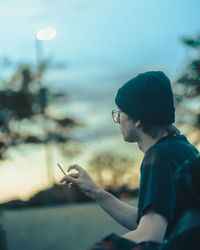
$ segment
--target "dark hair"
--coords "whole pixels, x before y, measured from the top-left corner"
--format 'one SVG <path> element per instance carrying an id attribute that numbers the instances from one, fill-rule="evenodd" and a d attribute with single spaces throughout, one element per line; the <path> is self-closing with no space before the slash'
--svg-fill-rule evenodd
<path id="1" fill-rule="evenodd" d="M 156 137 L 161 136 L 165 134 L 166 133 L 173 136 L 180 135 L 181 133 L 179 129 L 177 128 L 172 124 L 165 125 L 163 124 L 153 123 L 142 121 L 141 122 L 141 127 L 143 131 L 143 132 L 147 134 L 153 138 L 158 138 Z M 129 116 L 128 117 L 129 120 L 133 120 L 135 122 L 140 119 L 133 118 Z"/>
<path id="2" fill-rule="evenodd" d="M 172 124 L 166 125 L 161 124 L 157 124 L 142 122 L 141 125 L 143 132 L 149 135 L 153 138 L 155 138 L 159 136 L 160 135 L 164 135 L 166 133 L 173 136 L 180 135 L 180 130 L 173 125 Z"/>

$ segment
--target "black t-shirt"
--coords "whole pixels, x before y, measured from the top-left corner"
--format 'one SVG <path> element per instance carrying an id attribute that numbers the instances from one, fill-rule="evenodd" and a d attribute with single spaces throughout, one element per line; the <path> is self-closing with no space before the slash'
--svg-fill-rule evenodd
<path id="1" fill-rule="evenodd" d="M 146 210 L 151 206 L 155 212 L 162 215 L 168 220 L 168 224 L 164 239 L 167 238 L 176 222 L 181 212 L 179 207 L 177 203 L 178 201 L 177 197 L 185 194 L 178 194 L 176 189 L 175 180 L 175 173 L 177 169 L 182 167 L 189 162 L 194 160 L 199 156 L 199 152 L 193 145 L 188 142 L 187 138 L 183 135 L 179 135 L 177 136 L 167 136 L 163 137 L 159 140 L 147 150 L 143 159 L 140 171 L 141 175 L 139 191 L 138 211 L 137 218 L 137 223 L 139 223 L 141 217 L 144 215 Z"/>

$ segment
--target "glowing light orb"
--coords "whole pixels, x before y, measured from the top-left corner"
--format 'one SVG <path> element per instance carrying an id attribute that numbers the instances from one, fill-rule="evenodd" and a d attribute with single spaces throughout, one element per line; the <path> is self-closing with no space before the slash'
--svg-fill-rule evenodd
<path id="1" fill-rule="evenodd" d="M 43 29 L 38 31 L 36 35 L 37 39 L 40 40 L 52 40 L 56 35 L 56 30 L 51 28 L 47 28 L 49 29 Z"/>

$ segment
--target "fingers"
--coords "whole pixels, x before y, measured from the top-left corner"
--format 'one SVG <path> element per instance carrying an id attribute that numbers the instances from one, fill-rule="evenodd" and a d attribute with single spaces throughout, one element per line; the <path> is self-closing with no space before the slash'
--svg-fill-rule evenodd
<path id="1" fill-rule="evenodd" d="M 60 181 L 60 183 L 67 182 L 64 184 L 68 184 L 70 183 L 69 187 L 72 188 L 70 187 L 74 185 L 72 184 L 77 184 L 79 179 L 78 178 L 80 177 L 80 173 L 84 171 L 84 169 L 78 165 L 76 164 L 69 166 L 68 170 L 67 171 L 68 173 L 71 169 L 75 169 L 79 172 L 78 173 L 74 173 L 68 174 L 69 175 L 63 177 Z"/>
<path id="2" fill-rule="evenodd" d="M 74 178 L 79 178 L 80 174 L 78 173 L 72 173 L 67 176 L 70 176 Z"/>
<path id="3" fill-rule="evenodd" d="M 73 165 L 69 166 L 68 170 L 67 171 L 68 173 L 71 169 L 75 169 L 79 172 L 84 171 L 84 169 L 78 165 L 74 164 L 76 165 Z"/>
<path id="4" fill-rule="evenodd" d="M 69 182 L 76 183 L 78 182 L 78 178 L 77 180 L 78 176 L 78 172 L 77 174 L 75 173 L 70 175 L 74 175 L 72 176 L 69 175 L 64 177 L 60 180 L 60 183 L 64 182 L 65 180 L 66 182 L 67 183 L 71 183 Z"/>
<path id="5" fill-rule="evenodd" d="M 65 177 L 79 178 L 79 173 L 72 173 L 64 177 L 60 180 L 61 184 L 63 181 L 70 179 Z"/>

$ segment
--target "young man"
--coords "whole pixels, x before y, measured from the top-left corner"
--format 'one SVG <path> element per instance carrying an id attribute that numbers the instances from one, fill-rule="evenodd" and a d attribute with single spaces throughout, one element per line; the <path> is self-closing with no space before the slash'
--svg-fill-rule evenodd
<path id="1" fill-rule="evenodd" d="M 124 140 L 131 143 L 136 142 L 140 150 L 145 154 L 140 169 L 141 173 L 138 208 L 130 206 L 115 197 L 101 188 L 95 183 L 84 169 L 78 165 L 71 165 L 68 170 L 77 169 L 78 173 L 74 174 L 70 174 L 62 179 L 61 182 L 71 183 L 73 185 L 78 185 L 85 193 L 91 197 L 112 217 L 123 226 L 131 231 L 121 237 L 135 243 L 150 241 L 160 243 L 168 237 L 173 227 L 180 215 L 180 210 L 177 197 L 183 194 L 176 193 L 175 176 L 176 170 L 182 167 L 189 162 L 195 160 L 199 155 L 199 151 L 192 145 L 188 141 L 184 135 L 180 135 L 180 131 L 172 124 L 175 122 L 175 112 L 173 96 L 170 80 L 162 71 L 151 71 L 140 74 L 126 82 L 118 91 L 115 100 L 118 110 L 113 110 L 112 113 L 114 121 L 119 124 Z"/>

